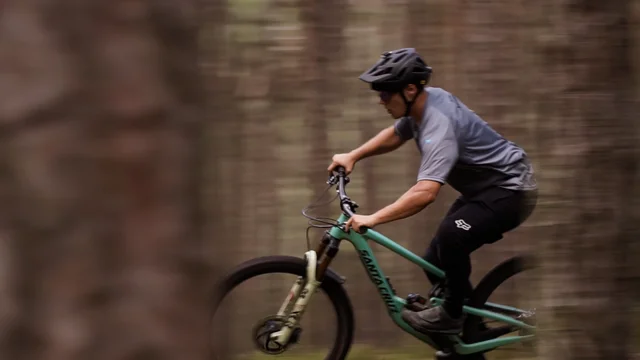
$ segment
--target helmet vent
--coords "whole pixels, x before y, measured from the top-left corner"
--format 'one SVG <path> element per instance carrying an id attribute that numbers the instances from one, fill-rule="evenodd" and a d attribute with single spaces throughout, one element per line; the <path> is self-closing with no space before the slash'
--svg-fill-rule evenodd
<path id="1" fill-rule="evenodd" d="M 373 75 L 375 76 L 379 76 L 384 75 L 391 73 L 391 68 L 388 68 L 388 67 L 374 73 Z"/>
<path id="2" fill-rule="evenodd" d="M 419 84 L 424 85 L 429 82 L 431 72 L 431 68 L 427 66 L 425 60 L 418 55 L 414 48 L 405 48 L 384 52 L 375 64 L 359 76 L 361 80 L 370 84 L 374 90 L 387 89 L 395 91 L 409 84 Z"/>
<path id="3" fill-rule="evenodd" d="M 395 58 L 393 61 L 394 64 L 397 63 L 406 57 L 406 54 L 402 54 L 404 55 L 401 55 Z"/>

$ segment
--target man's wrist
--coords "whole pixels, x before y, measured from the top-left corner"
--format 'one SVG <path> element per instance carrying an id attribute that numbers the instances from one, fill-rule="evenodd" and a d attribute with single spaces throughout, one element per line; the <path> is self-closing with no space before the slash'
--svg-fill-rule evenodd
<path id="1" fill-rule="evenodd" d="M 373 214 L 372 213 L 371 218 L 373 222 L 373 226 L 376 226 L 382 224 L 382 220 L 378 212 L 377 212 Z"/>

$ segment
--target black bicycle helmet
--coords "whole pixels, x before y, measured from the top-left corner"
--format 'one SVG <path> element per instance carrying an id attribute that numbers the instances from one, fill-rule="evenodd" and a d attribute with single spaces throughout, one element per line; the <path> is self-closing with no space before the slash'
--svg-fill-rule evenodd
<path id="1" fill-rule="evenodd" d="M 405 116 L 409 114 L 411 106 L 424 87 L 429 82 L 432 70 L 420 56 L 414 48 L 403 48 L 383 53 L 378 61 L 369 69 L 360 75 L 359 79 L 370 84 L 371 89 L 376 91 L 399 92 L 407 105 Z M 418 92 L 414 98 L 410 101 L 406 99 L 402 91 L 408 84 L 413 84 L 417 86 Z"/>

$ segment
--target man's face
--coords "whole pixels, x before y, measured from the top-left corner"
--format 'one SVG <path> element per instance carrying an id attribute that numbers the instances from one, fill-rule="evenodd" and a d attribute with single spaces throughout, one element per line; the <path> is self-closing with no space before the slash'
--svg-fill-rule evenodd
<path id="1" fill-rule="evenodd" d="M 406 109 L 406 105 L 404 100 L 399 92 L 390 92 L 382 91 L 378 93 L 380 98 L 379 103 L 384 106 L 388 113 L 395 119 L 401 118 L 405 113 Z M 415 96 L 416 90 L 415 85 L 410 85 L 403 90 L 406 99 L 411 100 Z"/>

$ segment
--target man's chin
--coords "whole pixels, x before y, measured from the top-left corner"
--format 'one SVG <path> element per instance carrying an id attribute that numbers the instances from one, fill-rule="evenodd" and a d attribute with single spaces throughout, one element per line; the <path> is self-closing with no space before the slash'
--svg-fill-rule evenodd
<path id="1" fill-rule="evenodd" d="M 402 117 L 398 115 L 396 115 L 394 113 L 387 109 L 388 114 L 394 119 L 398 119 Z"/>

